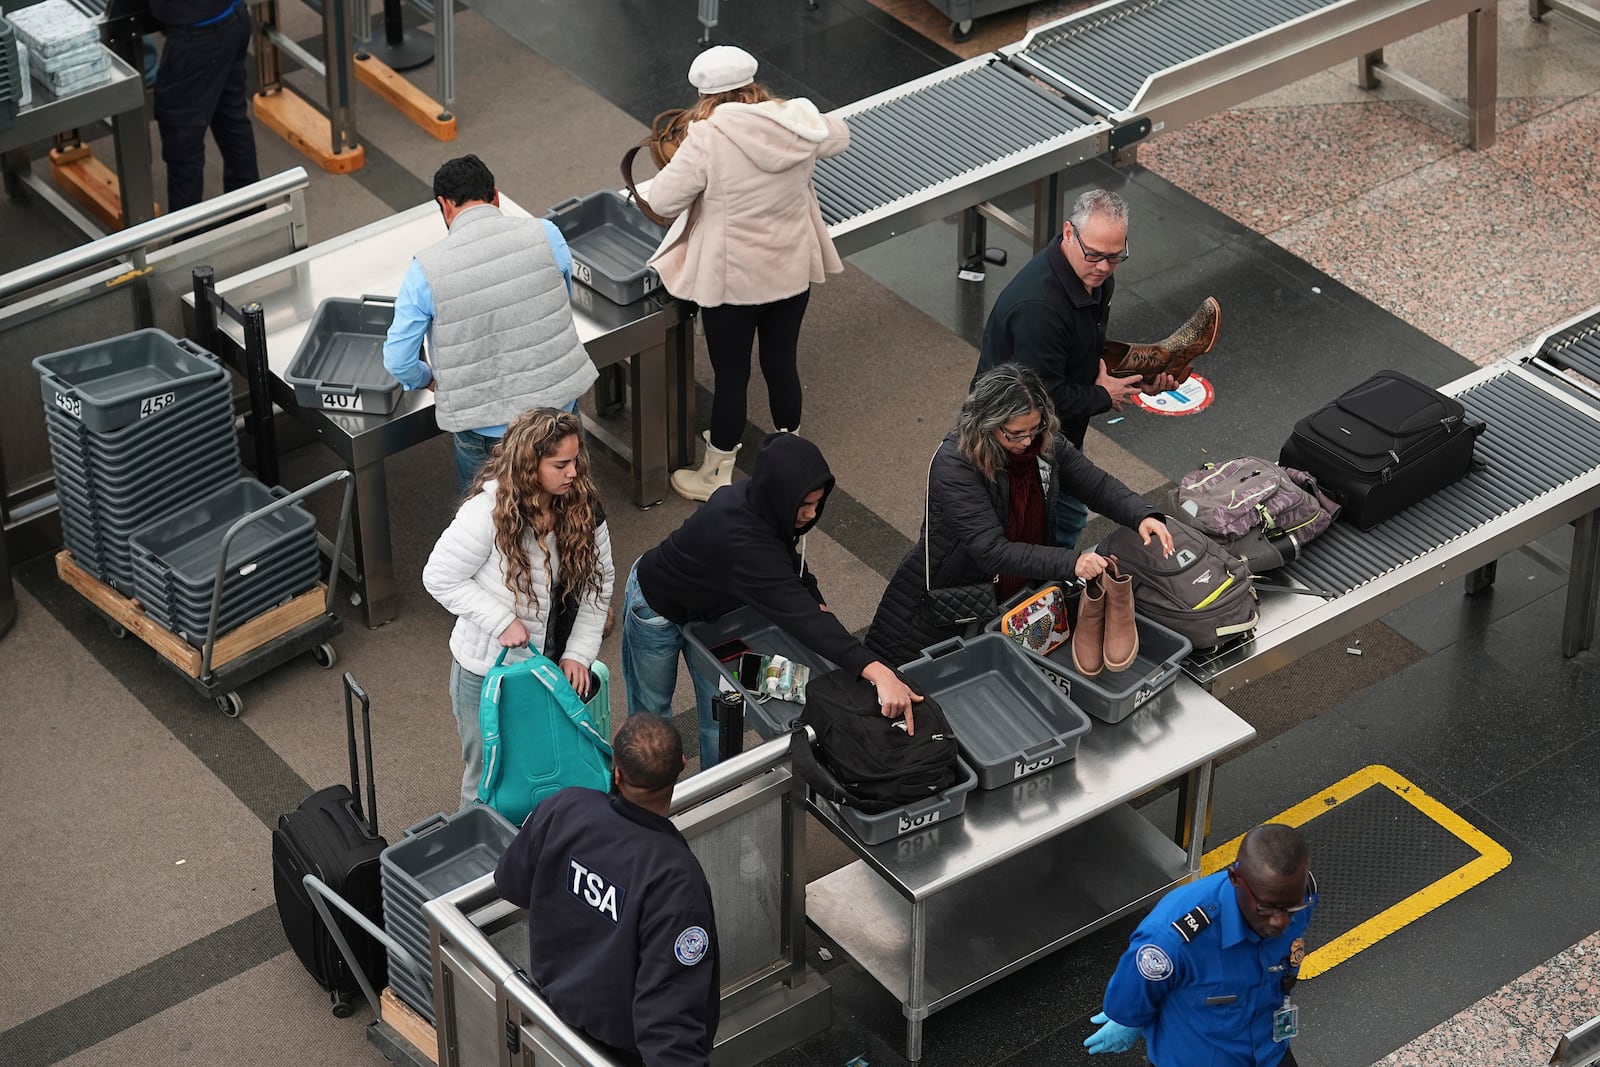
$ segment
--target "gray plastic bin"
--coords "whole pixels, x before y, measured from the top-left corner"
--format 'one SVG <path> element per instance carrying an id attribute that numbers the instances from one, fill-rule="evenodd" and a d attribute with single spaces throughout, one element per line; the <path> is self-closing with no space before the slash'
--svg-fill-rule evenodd
<path id="1" fill-rule="evenodd" d="M 998 633 L 984 633 L 969 639 L 955 637 L 925 649 L 921 657 L 899 668 L 903 676 L 918 691 L 939 702 L 956 733 L 960 750 L 977 771 L 980 788 L 993 789 L 1075 758 L 1081 738 L 1092 728 L 1088 717 L 1051 681 L 1035 668 L 1018 645 Z"/>
<path id="2" fill-rule="evenodd" d="M 1181 662 L 1192 650 L 1192 644 L 1181 635 L 1136 613 L 1135 620 L 1139 636 L 1139 653 L 1134 663 L 1122 672 L 1103 671 L 1097 678 L 1084 677 L 1074 666 L 1069 641 L 1043 657 L 1017 643 L 1018 649 L 1051 681 L 1081 709 L 1100 721 L 1110 724 L 1118 723 L 1173 683 L 1181 672 Z M 1070 590 L 1069 618 L 1076 625 L 1077 590 Z M 985 628 L 999 634 L 1003 613 Z M 1014 604 L 1048 587 L 1042 586 L 1019 595 Z"/>
<path id="3" fill-rule="evenodd" d="M 380 856 L 385 929 L 424 960 L 432 954 L 422 904 L 494 870 L 517 829 L 498 813 L 478 803 L 450 815 L 440 813 L 406 830 L 403 837 L 383 850 Z M 432 1024 L 434 1017 L 431 975 L 419 983 L 397 969 L 390 977 L 397 994 Z"/>
<path id="4" fill-rule="evenodd" d="M 557 203 L 543 216 L 560 229 L 572 253 L 574 279 L 621 306 L 639 300 L 662 287 L 657 272 L 646 264 L 667 233 L 667 229 L 651 221 L 621 194 L 611 189 Z"/>
<path id="5" fill-rule="evenodd" d="M 146 329 L 36 358 L 31 362 L 40 374 L 44 402 L 94 431 L 114 430 L 156 415 L 197 395 L 226 374 L 222 367 L 203 349 L 186 339 L 176 339 L 159 329 Z"/>
<path id="6" fill-rule="evenodd" d="M 389 414 L 397 407 L 403 389 L 383 365 L 383 345 L 394 316 L 394 298 L 367 295 L 357 299 L 332 297 L 322 300 L 282 380 L 294 388 L 295 402 L 303 408 L 321 408 L 357 413 Z"/>
<path id="7" fill-rule="evenodd" d="M 847 806 L 834 805 L 842 819 L 864 843 L 871 845 L 884 843 L 898 837 L 924 830 L 938 823 L 951 820 L 963 814 L 967 795 L 978 786 L 978 776 L 966 761 L 957 758 L 958 779 L 950 788 L 923 801 L 881 813 L 868 814 Z"/>
<path id="8" fill-rule="evenodd" d="M 692 660 L 707 674 L 725 678 L 745 699 L 746 723 L 767 741 L 790 731 L 798 721 L 804 705 L 773 699 L 763 700 L 740 684 L 734 669 L 717 661 L 709 650 L 730 640 L 742 639 L 752 652 L 764 655 L 780 654 L 811 669 L 814 676 L 833 670 L 835 666 L 784 632 L 754 609 L 746 605 L 715 620 L 691 623 L 684 628 L 687 650 Z"/>
<path id="9" fill-rule="evenodd" d="M 234 419 L 232 379 L 224 375 L 194 394 L 183 404 L 166 407 L 157 413 L 114 430 L 92 430 L 60 409 L 47 405 L 45 410 L 46 424 L 52 432 L 52 442 L 59 441 L 82 453 L 113 460 L 122 460 L 146 453 L 178 431 L 186 431 L 225 422 L 231 427 Z"/>
<path id="10" fill-rule="evenodd" d="M 246 477 L 184 509 L 144 527 L 129 540 L 134 554 L 155 569 L 151 572 L 163 581 L 169 571 L 173 579 L 193 587 L 210 584 L 214 579 L 223 538 L 232 523 L 278 499 L 278 494 L 253 478 Z M 229 550 L 229 561 L 263 555 L 275 548 L 303 539 L 315 540 L 315 518 L 297 505 L 282 509 L 244 527 L 234 539 Z"/>

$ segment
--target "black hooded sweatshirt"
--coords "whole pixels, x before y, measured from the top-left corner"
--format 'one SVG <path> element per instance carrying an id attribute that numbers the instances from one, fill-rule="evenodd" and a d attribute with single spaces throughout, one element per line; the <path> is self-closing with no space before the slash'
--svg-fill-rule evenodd
<path id="1" fill-rule="evenodd" d="M 824 457 L 814 444 L 793 434 L 770 434 L 761 444 L 751 478 L 717 490 L 682 526 L 641 557 L 636 568 L 640 590 L 651 609 L 679 625 L 716 618 L 747 604 L 818 655 L 857 674 L 876 659 L 830 612 L 822 610 L 823 599 L 814 575 L 805 567 L 797 543 L 817 522 L 835 483 Z M 797 528 L 794 522 L 806 496 L 820 487 L 824 494 L 812 522 Z"/>

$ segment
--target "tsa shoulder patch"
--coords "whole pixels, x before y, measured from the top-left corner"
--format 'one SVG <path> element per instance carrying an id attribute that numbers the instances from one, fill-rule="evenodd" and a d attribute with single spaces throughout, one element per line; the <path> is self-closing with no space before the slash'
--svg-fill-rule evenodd
<path id="1" fill-rule="evenodd" d="M 1191 942 L 1193 938 L 1210 925 L 1211 919 L 1203 906 L 1196 908 L 1174 920 L 1170 925 L 1179 936 L 1187 943 Z"/>
<path id="2" fill-rule="evenodd" d="M 686 966 L 693 966 L 703 959 L 709 948 L 709 937 L 705 929 L 699 926 L 690 926 L 679 934 L 674 945 L 674 953 L 679 962 Z"/>
<path id="3" fill-rule="evenodd" d="M 1136 967 L 1141 976 L 1152 982 L 1163 981 L 1170 977 L 1173 972 L 1172 960 L 1162 948 L 1152 944 L 1145 944 L 1138 949 L 1135 957 Z"/>

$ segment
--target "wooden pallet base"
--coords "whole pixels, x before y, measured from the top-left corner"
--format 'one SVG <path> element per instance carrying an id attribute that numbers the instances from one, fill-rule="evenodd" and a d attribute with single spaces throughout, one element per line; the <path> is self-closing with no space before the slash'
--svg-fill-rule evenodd
<path id="1" fill-rule="evenodd" d="M 200 678 L 202 652 L 162 626 L 144 612 L 140 605 L 89 574 L 77 564 L 70 551 L 62 549 L 55 557 L 59 577 L 97 608 L 192 678 Z M 211 666 L 214 670 L 316 618 L 325 611 L 326 586 L 319 581 L 316 588 L 251 620 L 219 637 L 214 648 Z"/>
<path id="2" fill-rule="evenodd" d="M 456 118 L 441 105 L 388 66 L 368 53 L 356 53 L 354 69 L 358 80 L 373 90 L 410 121 L 439 141 L 453 141 L 457 138 Z"/>
<path id="3" fill-rule="evenodd" d="M 298 94 L 287 89 L 272 93 L 257 93 L 253 98 L 253 111 L 257 119 L 326 171 L 341 174 L 354 172 L 364 166 L 364 148 L 359 145 L 341 152 L 331 152 L 331 128 L 329 119 Z"/>
<path id="4" fill-rule="evenodd" d="M 89 146 L 80 144 L 66 149 L 51 149 L 50 156 L 54 180 L 72 199 L 109 230 L 121 230 L 123 223 L 119 181 L 116 174 L 94 156 Z"/>
<path id="5" fill-rule="evenodd" d="M 396 1031 L 421 1053 L 434 1063 L 438 1063 L 438 1054 L 436 1030 L 420 1015 L 398 998 L 391 987 L 385 987 L 380 998 L 382 1020 Z"/>

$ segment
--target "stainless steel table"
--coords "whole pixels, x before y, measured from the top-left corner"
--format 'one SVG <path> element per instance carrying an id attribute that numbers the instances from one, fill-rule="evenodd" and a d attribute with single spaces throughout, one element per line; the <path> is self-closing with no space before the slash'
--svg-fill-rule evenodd
<path id="1" fill-rule="evenodd" d="M 325 297 L 396 293 L 413 254 L 440 239 L 446 231 L 436 204 L 427 203 L 216 284 L 217 292 L 236 307 L 259 302 L 264 311 L 273 400 L 305 421 L 355 476 L 353 564 L 371 628 L 394 618 L 396 600 L 384 459 L 438 434 L 430 390 L 406 392 L 392 415 L 352 414 L 298 406 L 283 377 L 319 304 Z M 632 463 L 637 504 L 645 508 L 665 498 L 669 470 L 692 459 L 693 341 L 690 320 L 682 304 L 662 294 L 622 307 L 575 285 L 573 307 L 579 337 L 597 368 L 628 362 L 631 387 L 631 446 L 614 440 L 598 426 L 589 430 Z M 221 344 L 234 350 L 220 354 L 238 365 L 243 359 L 243 332 L 231 319 L 223 318 Z M 193 324 L 193 293 L 183 296 L 185 320 Z M 529 214 L 502 194 L 501 207 L 512 214 Z"/>
<path id="2" fill-rule="evenodd" d="M 934 1012 L 1143 906 L 1199 872 L 1214 760 L 1252 738 L 1256 730 L 1191 681 L 1183 678 L 1117 726 L 1095 723 L 1074 760 L 1001 789 L 970 793 L 964 815 L 916 834 L 873 846 L 863 844 L 826 802 L 813 802 L 814 813 L 861 858 L 807 886 L 806 909 L 809 920 L 855 959 L 904 1006 L 908 1060 L 920 1061 L 923 1020 Z M 1175 779 L 1183 779 L 1178 822 L 1170 838 L 1129 806 L 1130 799 Z"/>
<path id="3" fill-rule="evenodd" d="M 152 187 L 152 166 L 142 76 L 116 55 L 111 53 L 110 81 L 57 99 L 35 81 L 31 105 L 19 111 L 12 126 L 0 132 L 0 162 L 8 195 L 19 196 L 22 184 L 27 183 L 58 208 L 65 203 L 48 186 L 34 180 L 26 147 L 70 130 L 90 127 L 105 118 L 111 121 L 124 227 L 155 217 Z"/>

